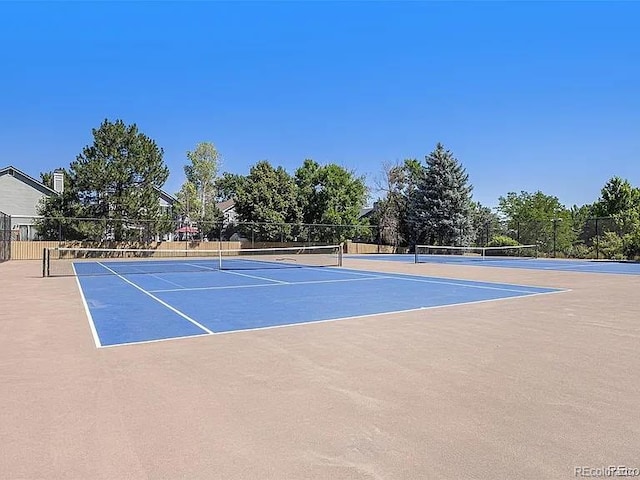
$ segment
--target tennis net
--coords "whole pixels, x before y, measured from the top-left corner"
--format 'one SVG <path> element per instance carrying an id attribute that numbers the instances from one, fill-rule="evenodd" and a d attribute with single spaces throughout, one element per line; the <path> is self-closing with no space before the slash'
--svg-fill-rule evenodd
<path id="1" fill-rule="evenodd" d="M 415 263 L 448 262 L 459 262 L 466 263 L 470 261 L 509 260 L 519 260 L 533 259 L 538 257 L 538 245 L 532 245 L 505 246 L 487 247 L 451 246 L 418 245 L 415 249 Z"/>
<path id="2" fill-rule="evenodd" d="M 180 272 L 209 272 L 219 270 L 238 270 L 342 266 L 342 245 L 337 245 L 320 246 L 290 247 L 255 249 L 203 250 L 194 249 L 185 250 L 84 248 L 54 248 L 45 250 L 43 258 L 43 276 L 121 275 L 138 274 L 150 274 Z"/>

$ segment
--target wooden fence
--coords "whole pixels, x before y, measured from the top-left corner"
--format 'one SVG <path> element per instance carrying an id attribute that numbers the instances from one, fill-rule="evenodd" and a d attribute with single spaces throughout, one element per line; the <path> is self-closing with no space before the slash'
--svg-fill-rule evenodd
<path id="1" fill-rule="evenodd" d="M 43 250 L 47 248 L 67 247 L 74 248 L 129 248 L 163 250 L 188 250 L 192 251 L 205 250 L 230 250 L 243 248 L 241 242 L 159 242 L 154 242 L 146 244 L 140 243 L 106 242 L 83 242 L 35 241 L 11 241 L 11 254 L 13 260 L 42 260 Z"/>
<path id="2" fill-rule="evenodd" d="M 253 244 L 249 242 L 227 241 L 220 242 L 216 241 L 204 242 L 189 241 L 173 242 L 154 242 L 146 244 L 133 242 L 126 243 L 118 242 L 40 241 L 11 241 L 11 259 L 16 260 L 41 260 L 45 248 L 69 247 L 74 248 L 132 248 L 166 250 L 188 250 L 192 251 L 203 250 L 228 250 L 254 248 L 270 248 L 304 246 L 309 246 L 309 243 L 277 242 L 257 242 Z M 345 242 L 343 252 L 349 254 L 406 253 L 406 248 L 372 244 L 351 242 Z"/>
<path id="3" fill-rule="evenodd" d="M 248 242 L 163 242 L 142 243 L 130 242 L 125 243 L 121 242 L 69 242 L 23 241 L 19 242 L 15 240 L 11 242 L 11 258 L 14 260 L 42 260 L 42 253 L 45 248 L 56 248 L 60 247 L 79 248 L 137 248 L 155 250 L 187 250 L 195 252 L 199 250 L 234 250 L 250 248 L 265 248 L 296 247 L 309 246 L 305 243 L 261 242 L 252 243 Z"/>
<path id="4" fill-rule="evenodd" d="M 397 247 L 386 245 L 381 245 L 364 243 L 350 242 L 346 242 L 344 245 L 344 253 L 351 254 L 371 254 L 382 253 L 386 254 L 399 253 L 407 253 L 407 248 L 403 247 Z"/>

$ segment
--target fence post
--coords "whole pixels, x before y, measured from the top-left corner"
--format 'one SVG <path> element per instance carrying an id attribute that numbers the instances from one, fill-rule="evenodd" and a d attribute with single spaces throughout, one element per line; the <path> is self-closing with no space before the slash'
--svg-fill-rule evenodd
<path id="1" fill-rule="evenodd" d="M 595 224 L 596 244 L 596 259 L 599 259 L 599 235 L 598 222 L 599 218 L 597 216 L 595 219 Z"/>
<path id="2" fill-rule="evenodd" d="M 554 218 L 552 219 L 553 225 L 553 258 L 556 258 L 557 254 L 556 250 L 557 232 L 557 225 L 559 221 L 562 221 L 562 218 Z"/>

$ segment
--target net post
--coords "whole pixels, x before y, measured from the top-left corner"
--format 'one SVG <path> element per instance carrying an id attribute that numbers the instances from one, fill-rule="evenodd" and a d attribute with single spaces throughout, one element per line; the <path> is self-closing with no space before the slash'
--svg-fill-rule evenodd
<path id="1" fill-rule="evenodd" d="M 338 266 L 341 267 L 343 266 L 343 258 L 344 242 L 339 245 L 338 254 Z"/>
<path id="2" fill-rule="evenodd" d="M 49 277 L 50 277 L 50 249 L 47 249 L 46 258 L 46 276 Z"/>
<path id="3" fill-rule="evenodd" d="M 44 278 L 46 275 L 46 262 L 47 252 L 47 248 L 43 248 L 42 265 L 42 277 Z"/>
<path id="4" fill-rule="evenodd" d="M 223 269 L 222 262 L 222 249 L 219 249 L 218 252 L 218 266 L 221 271 Z"/>
<path id="5" fill-rule="evenodd" d="M 414 262 L 415 264 L 419 263 L 418 256 L 418 245 L 416 244 L 414 248 Z"/>

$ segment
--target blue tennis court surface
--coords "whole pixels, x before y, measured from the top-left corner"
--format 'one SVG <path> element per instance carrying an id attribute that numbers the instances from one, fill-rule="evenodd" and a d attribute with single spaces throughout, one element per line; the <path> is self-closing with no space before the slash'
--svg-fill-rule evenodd
<path id="1" fill-rule="evenodd" d="M 274 327 L 392 313 L 459 304 L 554 293 L 561 290 L 539 287 L 480 282 L 395 274 L 386 274 L 337 268 L 305 268 L 259 269 L 244 271 L 214 270 L 199 273 L 183 272 L 144 274 L 119 274 L 92 276 L 79 276 L 77 280 L 81 290 L 97 346 L 110 346 Z"/>
<path id="2" fill-rule="evenodd" d="M 515 268 L 593 273 L 623 274 L 630 275 L 640 275 L 640 263 L 634 262 L 595 260 L 544 259 L 501 259 L 497 258 L 482 259 L 453 255 L 449 256 L 441 255 L 425 256 L 421 257 L 423 263 L 438 263 L 490 267 Z M 365 260 L 377 260 L 414 263 L 415 256 L 411 254 L 369 254 L 365 255 L 349 255 L 345 258 Z"/>

